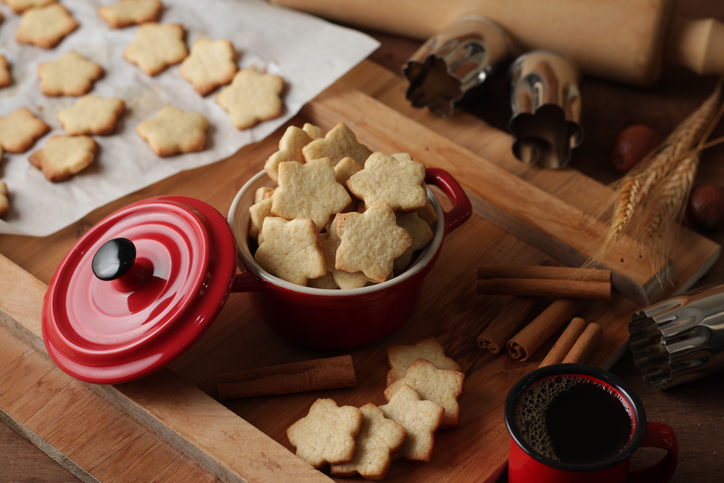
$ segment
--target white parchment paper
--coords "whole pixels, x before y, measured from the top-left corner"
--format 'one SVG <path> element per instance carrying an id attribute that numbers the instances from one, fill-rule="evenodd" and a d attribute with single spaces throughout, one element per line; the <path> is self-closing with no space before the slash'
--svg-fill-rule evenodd
<path id="1" fill-rule="evenodd" d="M 379 45 L 374 39 L 353 30 L 341 28 L 306 14 L 273 6 L 262 0 L 165 0 L 159 23 L 178 23 L 185 27 L 188 48 L 199 37 L 230 39 L 237 51 L 239 68 L 253 67 L 284 77 L 286 84 L 284 97 L 285 113 L 279 118 L 264 122 L 249 130 L 239 131 L 233 125 L 227 113 L 215 101 L 218 89 L 203 99 L 179 74 L 177 65 L 152 78 L 122 58 L 124 49 L 135 37 L 137 27 L 113 30 L 97 15 L 97 7 L 117 0 L 60 0 L 81 26 L 50 50 L 17 43 L 14 38 L 21 19 L 2 3 L 0 11 L 6 18 L 0 25 L 0 53 L 5 55 L 10 65 L 13 84 L 0 90 L 0 117 L 26 106 L 53 129 L 24 154 L 5 153 L 0 164 L 0 179 L 8 183 L 11 210 L 0 222 L 0 232 L 45 237 L 74 222 L 95 208 L 181 171 L 213 163 L 229 156 L 243 146 L 263 139 L 296 114 L 302 106 L 370 54 Z M 76 97 L 49 98 L 42 95 L 37 74 L 37 66 L 73 50 L 104 67 L 106 73 L 89 92 L 102 96 L 120 97 L 126 102 L 127 110 L 112 136 L 94 136 L 100 147 L 94 164 L 65 182 L 51 183 L 26 160 L 30 154 L 43 147 L 51 136 L 65 134 L 56 116 L 57 112 L 75 103 Z M 136 125 L 151 117 L 167 104 L 204 114 L 210 122 L 206 151 L 158 159 L 135 131 Z"/>

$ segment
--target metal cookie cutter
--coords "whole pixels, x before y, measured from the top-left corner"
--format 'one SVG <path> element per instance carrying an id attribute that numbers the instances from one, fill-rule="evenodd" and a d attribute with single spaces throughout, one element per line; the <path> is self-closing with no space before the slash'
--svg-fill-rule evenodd
<path id="1" fill-rule="evenodd" d="M 547 50 L 535 50 L 521 56 L 508 68 L 511 81 L 511 102 L 512 115 L 509 125 L 510 130 L 514 137 L 513 152 L 518 159 L 527 163 L 539 163 L 548 168 L 559 169 L 569 164 L 572 149 L 580 145 L 583 137 L 583 131 L 580 124 L 581 98 L 579 87 L 580 71 L 576 63 L 561 55 Z"/>
<path id="2" fill-rule="evenodd" d="M 510 56 L 511 46 L 508 36 L 503 29 L 493 22 L 483 17 L 475 16 L 466 16 L 458 18 L 443 31 L 426 41 L 407 62 L 403 70 L 404 75 L 410 84 L 405 96 L 415 108 L 427 108 L 438 117 L 448 117 L 470 89 L 482 84 L 496 65 Z"/>
<path id="3" fill-rule="evenodd" d="M 645 380 L 658 389 L 662 389 L 700 378 L 724 369 L 724 284 L 701 289 L 667 299 L 633 314 L 629 326 L 629 345 L 635 364 Z"/>

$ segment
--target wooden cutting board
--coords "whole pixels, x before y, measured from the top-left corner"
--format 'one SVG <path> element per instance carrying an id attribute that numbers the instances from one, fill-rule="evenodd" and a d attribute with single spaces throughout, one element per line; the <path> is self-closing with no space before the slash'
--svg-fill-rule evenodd
<path id="1" fill-rule="evenodd" d="M 438 431 L 432 462 L 394 461 L 386 481 L 484 481 L 496 478 L 507 460 L 508 438 L 502 419 L 502 407 L 507 391 L 518 378 L 536 367 L 553 341 L 524 363 L 480 351 L 475 341 L 485 323 L 501 311 L 507 297 L 475 295 L 475 267 L 480 264 L 536 264 L 552 259 L 574 265 L 583 261 L 603 226 L 594 216 L 611 191 L 574 170 L 550 171 L 520 164 L 509 154 L 511 137 L 462 112 L 444 122 L 407 106 L 403 80 L 370 62 L 364 62 L 310 104 L 291 123 L 311 122 L 328 130 L 340 121 L 348 124 L 368 147 L 388 153 L 406 151 L 425 164 L 449 170 L 464 186 L 474 205 L 474 217 L 447 237 L 437 264 L 427 279 L 420 308 L 401 329 L 383 341 L 350 351 L 359 383 L 353 388 L 233 401 L 223 405 L 216 401 L 215 375 L 251 368 L 338 355 L 344 352 L 303 348 L 278 338 L 255 317 L 244 294 L 232 294 L 216 322 L 191 350 L 164 370 L 136 382 L 111 387 L 83 384 L 61 373 L 43 353 L 39 320 L 45 286 L 63 256 L 87 228 L 127 203 L 159 194 L 182 194 L 202 199 L 225 213 L 237 191 L 274 150 L 283 131 L 212 166 L 180 174 L 94 211 L 82 220 L 52 236 L 41 239 L 0 236 L 0 336 L 0 416 L 86 482 L 198 474 L 198 480 L 218 478 L 225 481 L 329 481 L 328 477 L 294 456 L 284 430 L 305 414 L 317 397 L 331 397 L 341 405 L 384 404 L 387 346 L 410 343 L 435 335 L 467 374 L 459 427 Z M 629 298 L 616 294 L 612 300 L 590 303 L 582 315 L 604 327 L 603 339 L 589 363 L 609 367 L 626 344 L 628 319 L 643 297 L 657 297 L 667 289 L 652 287 L 650 269 L 637 255 L 643 254 L 632 240 L 626 240 L 608 260 Z M 681 287 L 692 283 L 717 259 L 719 245 L 685 230 L 671 259 Z M 129 464 L 122 448 L 134 448 L 134 464 Z"/>

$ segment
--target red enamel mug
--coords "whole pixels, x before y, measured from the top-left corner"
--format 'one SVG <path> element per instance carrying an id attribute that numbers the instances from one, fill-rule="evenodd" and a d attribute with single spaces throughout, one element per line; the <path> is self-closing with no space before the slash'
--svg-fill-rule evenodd
<path id="1" fill-rule="evenodd" d="M 559 364 L 536 369 L 519 380 L 509 392 L 505 405 L 505 420 L 511 439 L 508 467 L 508 482 L 515 483 L 594 483 L 641 482 L 663 483 L 669 480 L 675 471 L 678 460 L 678 445 L 676 435 L 670 427 L 664 424 L 647 422 L 643 404 L 630 387 L 610 373 L 595 367 L 577 364 Z M 630 470 L 631 457 L 639 447 L 656 447 L 666 450 L 666 454 L 659 462 L 648 468 L 634 471 Z"/>

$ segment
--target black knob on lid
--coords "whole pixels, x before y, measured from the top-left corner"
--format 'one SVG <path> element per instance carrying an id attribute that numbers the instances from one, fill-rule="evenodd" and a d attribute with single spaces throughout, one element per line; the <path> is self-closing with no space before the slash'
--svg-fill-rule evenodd
<path id="1" fill-rule="evenodd" d="M 123 238 L 115 238 L 102 245 L 95 254 L 92 261 L 92 269 L 96 277 L 101 280 L 108 281 L 115 280 L 123 276 L 130 270 L 134 263 L 136 258 L 136 249 L 133 243 L 129 239 Z"/>

